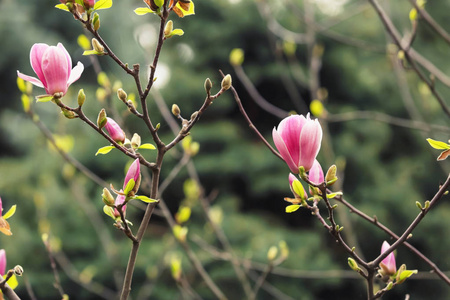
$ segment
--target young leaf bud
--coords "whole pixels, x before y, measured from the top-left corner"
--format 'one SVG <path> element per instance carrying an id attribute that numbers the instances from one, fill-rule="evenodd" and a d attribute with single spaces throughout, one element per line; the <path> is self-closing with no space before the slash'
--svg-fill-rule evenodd
<path id="1" fill-rule="evenodd" d="M 127 93 L 121 88 L 120 87 L 117 91 L 118 98 L 122 101 L 125 102 L 127 101 L 127 97 L 128 97 Z"/>
<path id="2" fill-rule="evenodd" d="M 81 107 L 84 103 L 86 98 L 86 96 L 83 89 L 80 89 L 78 95 L 77 101 L 79 106 Z"/>
<path id="3" fill-rule="evenodd" d="M 327 184 L 329 186 L 335 183 L 337 179 L 336 175 L 337 169 L 336 165 L 332 165 L 328 170 L 325 177 L 325 181 Z"/>
<path id="4" fill-rule="evenodd" d="M 267 259 L 270 261 L 273 261 L 276 257 L 278 253 L 278 248 L 275 246 L 271 246 L 268 251 L 267 255 Z"/>
<path id="5" fill-rule="evenodd" d="M 165 37 L 171 36 L 169 35 L 172 33 L 173 29 L 173 21 L 171 20 L 169 20 L 166 24 L 164 31 L 164 33 Z"/>
<path id="6" fill-rule="evenodd" d="M 205 80 L 204 87 L 208 95 L 210 94 L 210 91 L 212 87 L 212 83 L 210 79 L 208 78 Z"/>
<path id="7" fill-rule="evenodd" d="M 358 265 L 354 259 L 349 257 L 348 260 L 348 264 L 352 270 L 353 269 L 354 271 L 358 271 L 356 272 L 360 271 L 360 269 Z"/>
<path id="8" fill-rule="evenodd" d="M 181 112 L 179 106 L 177 104 L 173 104 L 172 107 L 172 109 L 171 110 L 173 115 L 177 117 L 179 116 Z"/>
<path id="9" fill-rule="evenodd" d="M 221 83 L 221 86 L 223 90 L 227 90 L 231 87 L 232 83 L 232 79 L 230 74 L 227 74 L 223 79 Z"/>
<path id="10" fill-rule="evenodd" d="M 191 123 L 193 121 L 197 118 L 198 114 L 198 111 L 196 111 L 193 113 L 192 114 L 190 118 Z"/>
<path id="11" fill-rule="evenodd" d="M 99 14 L 95 12 L 93 16 L 93 18 L 92 23 L 95 31 L 99 31 L 98 30 L 100 26 L 100 21 Z"/>
<path id="12" fill-rule="evenodd" d="M 99 112 L 97 120 L 97 125 L 100 131 L 106 124 L 107 122 L 107 117 L 105 109 L 103 109 Z"/>
<path id="13" fill-rule="evenodd" d="M 64 116 L 69 119 L 73 119 L 77 117 L 77 115 L 72 111 L 66 110 L 68 109 L 61 108 L 61 111 Z"/>
<path id="14" fill-rule="evenodd" d="M 91 42 L 92 42 L 93 49 L 97 52 L 99 53 L 103 53 L 104 52 L 104 48 L 96 38 L 93 38 Z"/>

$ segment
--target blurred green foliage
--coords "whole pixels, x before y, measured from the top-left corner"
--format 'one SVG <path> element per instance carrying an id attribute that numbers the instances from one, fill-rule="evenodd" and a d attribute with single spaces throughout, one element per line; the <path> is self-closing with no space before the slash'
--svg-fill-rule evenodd
<path id="1" fill-rule="evenodd" d="M 0 192 L 5 210 L 17 203 L 17 213 L 10 221 L 13 237 L 0 236 L 0 248 L 7 249 L 8 269 L 19 263 L 24 267 L 26 277 L 39 299 L 60 299 L 57 290 L 52 288 L 54 279 L 41 234 L 50 230 L 50 242 L 56 254 L 60 248 L 85 282 L 97 281 L 113 291 L 119 290 L 112 277 L 123 277 L 130 247 L 130 241 L 112 226 L 110 218 L 102 214 L 101 188 L 71 169 L 48 145 L 44 137 L 22 111 L 19 91 L 15 88 L 16 70 L 32 75 L 28 57 L 31 46 L 38 42 L 50 44 L 63 43 L 76 63 L 79 59 L 86 66 L 82 78 L 71 87 L 63 101 L 75 105 L 78 88 L 84 88 L 87 98 L 84 108 L 90 118 L 95 120 L 98 111 L 110 102 L 119 111 L 130 133 L 138 132 L 144 142 L 151 142 L 151 137 L 139 121 L 128 113 L 114 93 L 108 103 L 97 102 L 95 95 L 98 86 L 92 62 L 75 42 L 84 29 L 69 14 L 53 7 L 58 1 L 21 1 L 3 0 L 0 4 L 0 34 L 2 41 L 0 60 L 1 91 L 0 104 Z M 227 93 L 214 102 L 191 132 L 193 140 L 200 143 L 200 152 L 193 160 L 207 194 L 217 192 L 212 205 L 222 211 L 223 220 L 221 224 L 238 257 L 266 263 L 268 249 L 285 239 L 291 255 L 281 266 L 292 270 L 348 270 L 347 256 L 309 213 L 301 209 L 293 214 L 285 214 L 283 197 L 291 197 L 288 185 L 288 168 L 269 151 L 249 128 L 239 113 L 231 94 Z M 260 11 L 269 5 L 271 16 L 292 32 L 306 31 L 302 1 L 206 1 L 196 0 L 196 16 L 180 19 L 173 15 L 174 27 L 184 29 L 184 36 L 171 38 L 164 46 L 159 65 L 170 70 L 166 84 L 158 88 L 168 107 L 177 102 L 185 118 L 201 106 L 205 97 L 203 83 L 206 77 L 213 79 L 213 92 L 219 89 L 221 78 L 218 69 L 230 74 L 250 117 L 268 140 L 279 119 L 265 112 L 254 103 L 236 77 L 227 57 L 233 48 L 242 48 L 245 53 L 244 69 L 261 94 L 270 102 L 286 110 L 299 110 L 299 98 L 292 98 L 283 80 L 307 72 L 308 49 L 306 45 L 297 45 L 294 62 L 283 63 L 282 39 L 269 30 Z M 449 135 L 439 132 L 424 133 L 369 120 L 325 124 L 327 135 L 319 157 L 324 169 L 339 160 L 340 183 L 346 199 L 371 216 L 376 215 L 379 220 L 398 233 L 402 232 L 418 213 L 415 202 L 431 199 L 449 169 L 448 163 L 434 161 L 439 153 L 428 146 L 426 136 L 447 141 Z M 401 96 L 390 58 L 386 53 L 386 35 L 376 14 L 365 2 L 349 1 L 342 8 L 342 12 L 333 16 L 318 2 L 312 5 L 317 24 L 333 24 L 330 28 L 316 34 L 317 41 L 324 49 L 320 81 L 329 93 L 324 105 L 331 114 L 362 110 L 372 110 L 399 117 L 409 117 Z M 170 257 L 174 252 L 182 257 L 182 271 L 196 292 L 206 299 L 214 298 L 175 241 L 163 218 L 153 216 L 139 256 L 133 283 L 133 299 L 144 295 L 141 286 L 151 289 L 153 299 L 171 299 L 182 298 L 170 270 Z M 153 57 L 159 21 L 155 15 L 136 16 L 132 10 L 145 4 L 141 1 L 116 1 L 112 8 L 100 12 L 102 35 L 117 55 L 130 65 L 140 63 L 143 80 Z M 108 183 L 120 186 L 128 159 L 115 150 L 105 156 L 94 156 L 97 149 L 108 144 L 81 122 L 65 119 L 51 102 L 33 105 L 41 119 L 54 133 L 72 135 L 76 142 L 70 153 Z M 363 299 L 366 291 L 362 280 L 345 278 L 294 278 L 271 274 L 266 281 L 294 299 Z M 413 234 L 411 243 L 428 256 L 443 270 L 450 270 L 449 247 L 450 208 L 446 196 L 431 212 Z M 357 250 L 368 259 L 376 257 L 387 235 L 339 207 L 338 221 L 349 225 L 344 232 L 358 241 Z M 190 242 L 208 272 L 231 299 L 242 299 L 243 293 L 230 263 L 215 259 L 210 253 Z M 402 299 L 407 292 L 415 299 L 449 299 L 450 290 L 442 281 L 431 279 L 418 280 L 413 278 L 386 295 L 385 299 Z M 418 32 L 413 46 L 446 74 L 450 74 L 447 45 L 420 21 Z M 406 75 L 414 102 L 426 122 L 447 125 L 448 121 L 435 100 L 410 71 Z M 188 237 L 199 237 L 215 247 L 219 245 L 204 217 L 199 204 L 194 201 L 190 220 L 186 225 L 189 229 Z M 99 63 L 112 83 L 119 79 L 126 93 L 135 93 L 134 81 L 107 57 L 99 57 Z M 162 196 L 174 214 L 184 198 L 183 185 L 188 176 L 184 168 Z M 94 292 L 84 289 L 63 270 L 59 269 L 62 286 L 71 299 L 98 299 Z M 401 32 L 410 30 L 408 1 L 388 2 L 390 14 Z M 407 263 L 408 268 L 426 272 L 430 268 L 402 246 L 397 252 L 397 263 Z M 160 133 L 165 143 L 171 141 L 173 134 L 160 114 L 151 94 L 148 102 L 153 123 L 161 123 Z M 445 25 L 449 3 L 430 3 L 425 7 L 438 22 Z M 180 157 L 180 146 L 164 162 L 162 179 L 166 178 Z M 297 93 L 309 103 L 311 96 L 306 82 L 293 80 Z M 127 212 L 135 230 L 143 213 L 139 208 L 130 206 Z M 371 47 L 355 47 L 342 37 L 364 40 Z M 17 292 L 26 299 L 25 283 L 21 279 Z M 438 82 L 437 87 L 445 100 L 450 94 Z M 257 299 L 274 299 L 263 289 Z M 144 156 L 150 160 L 154 159 L 154 151 L 145 151 Z M 161 82 L 167 74 L 157 73 Z M 42 92 L 35 88 L 35 96 Z"/>

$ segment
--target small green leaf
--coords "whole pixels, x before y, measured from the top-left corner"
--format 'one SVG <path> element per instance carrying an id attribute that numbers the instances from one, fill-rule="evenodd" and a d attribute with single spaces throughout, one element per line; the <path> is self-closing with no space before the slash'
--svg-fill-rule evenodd
<path id="1" fill-rule="evenodd" d="M 84 57 L 85 56 L 92 55 L 105 55 L 105 53 L 103 52 L 99 52 L 95 50 L 87 50 L 83 52 Z"/>
<path id="2" fill-rule="evenodd" d="M 291 205 L 287 206 L 285 210 L 287 212 L 285 213 L 290 213 L 294 212 L 300 208 L 302 206 L 300 205 Z"/>
<path id="3" fill-rule="evenodd" d="M 146 203 L 152 203 L 159 202 L 159 200 L 154 199 L 144 196 L 136 196 L 131 199 L 134 199 L 140 200 Z"/>
<path id="4" fill-rule="evenodd" d="M 430 145 L 434 148 L 440 150 L 446 150 L 450 149 L 450 145 L 447 144 L 443 142 L 434 140 L 430 138 L 427 139 L 427 140 Z"/>
<path id="5" fill-rule="evenodd" d="M 327 194 L 327 198 L 331 199 L 337 197 L 337 196 L 341 196 L 344 194 L 341 192 L 337 192 L 333 193 Z"/>
<path id="6" fill-rule="evenodd" d="M 149 8 L 145 7 L 141 7 L 139 8 L 138 8 L 134 10 L 135 14 L 140 15 L 144 15 L 150 13 L 155 13 L 154 11 Z"/>
<path id="7" fill-rule="evenodd" d="M 153 150 L 157 148 L 153 145 L 149 143 L 147 143 L 140 145 L 138 148 L 138 149 L 142 149 Z"/>
<path id="8" fill-rule="evenodd" d="M 70 12 L 69 11 L 69 10 L 66 5 L 61 3 L 62 4 L 60 4 L 55 5 L 55 7 L 64 11 Z"/>
<path id="9" fill-rule="evenodd" d="M 302 199 L 305 199 L 305 191 L 303 186 L 299 180 L 294 180 L 292 184 L 293 189 L 296 194 Z"/>
<path id="10" fill-rule="evenodd" d="M 3 217 L 4 220 L 5 218 L 5 220 L 9 218 L 15 214 L 16 210 L 16 205 L 13 205 L 5 214 Z"/>
<path id="11" fill-rule="evenodd" d="M 89 50 L 91 46 L 91 42 L 89 40 L 86 36 L 87 35 L 82 34 L 78 36 L 77 41 L 78 45 L 83 49 L 85 50 Z"/>
<path id="12" fill-rule="evenodd" d="M 419 272 L 416 270 L 406 270 L 402 272 L 401 272 L 400 276 L 398 276 L 396 283 L 399 284 L 403 283 L 406 279 L 410 277 L 414 274 L 416 274 Z"/>
<path id="13" fill-rule="evenodd" d="M 112 0 L 100 0 L 94 4 L 94 10 L 107 9 L 111 7 L 113 3 Z"/>
<path id="14" fill-rule="evenodd" d="M 127 183 L 125 189 L 123 193 L 126 195 L 128 195 L 133 189 L 135 185 L 135 181 L 132 177 Z"/>
<path id="15" fill-rule="evenodd" d="M 94 155 L 97 156 L 99 154 L 106 154 L 110 152 L 110 151 L 116 147 L 112 146 L 104 146 L 106 147 L 99 148 L 96 154 Z"/>
<path id="16" fill-rule="evenodd" d="M 109 216 L 113 219 L 115 220 L 116 219 L 114 215 L 114 211 L 113 208 L 106 205 L 103 208 L 104 213 Z"/>
<path id="17" fill-rule="evenodd" d="M 173 30 L 172 30 L 168 37 L 171 37 L 175 35 L 181 36 L 184 35 L 184 31 L 181 29 L 175 29 Z"/>
<path id="18" fill-rule="evenodd" d="M 53 98 L 53 96 L 51 95 L 39 95 L 41 96 L 36 96 L 36 101 L 39 102 L 48 102 L 52 100 Z"/>

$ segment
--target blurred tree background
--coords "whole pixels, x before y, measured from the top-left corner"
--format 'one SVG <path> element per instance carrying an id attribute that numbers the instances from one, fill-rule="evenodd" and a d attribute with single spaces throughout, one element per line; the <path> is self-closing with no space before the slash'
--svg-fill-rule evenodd
<path id="1" fill-rule="evenodd" d="M 243 48 L 245 55 L 243 69 L 262 96 L 268 101 L 284 110 L 306 114 L 312 99 L 320 99 L 327 111 L 321 120 L 326 135 L 318 158 L 325 170 L 334 162 L 340 171 L 339 186 L 347 200 L 371 216 L 375 215 L 396 233 L 402 233 L 418 213 L 415 202 L 431 199 L 449 170 L 448 162 L 436 162 L 438 151 L 430 148 L 425 137 L 448 141 L 449 129 L 425 131 L 407 128 L 363 117 L 368 111 L 447 127 L 448 119 L 428 89 L 413 73 L 401 67 L 396 52 L 373 8 L 366 1 L 288 0 L 278 1 L 234 0 L 210 1 L 196 0 L 196 16 L 180 19 L 172 15 L 175 27 L 184 29 L 184 36 L 172 38 L 165 43 L 157 75 L 157 93 L 150 93 L 149 106 L 154 123 L 160 122 L 163 141 L 168 142 L 174 137 L 169 126 L 161 116 L 155 99 L 162 97 L 167 106 L 178 103 L 185 118 L 199 108 L 205 98 L 203 82 L 209 76 L 214 83 L 213 91 L 219 89 L 221 78 L 218 69 L 232 75 L 234 84 L 252 121 L 270 142 L 273 128 L 281 119 L 261 109 L 253 100 L 228 60 L 233 48 Z M 38 299 L 61 299 L 53 287 L 54 277 L 42 235 L 50 232 L 49 246 L 57 262 L 61 285 L 71 299 L 98 299 L 98 294 L 119 291 L 131 244 L 102 212 L 101 187 L 77 172 L 61 158 L 23 111 L 16 83 L 16 70 L 32 75 L 28 52 L 34 43 L 63 44 L 72 56 L 73 62 L 82 61 L 86 68 L 82 76 L 70 89 L 63 101 L 75 104 L 78 89 L 84 88 L 87 96 L 85 110 L 92 120 L 109 102 L 119 111 L 130 133 L 138 132 L 145 143 L 152 140 L 137 118 L 131 115 L 113 93 L 109 99 L 101 99 L 93 62 L 77 44 L 77 37 L 86 31 L 67 13 L 53 7 L 59 1 L 1 0 L 0 5 L 0 34 L 2 41 L 0 60 L 1 91 L 0 106 L 0 192 L 5 210 L 17 203 L 17 213 L 10 221 L 13 237 L 0 236 L 0 248 L 6 249 L 9 269 L 18 264 L 24 267 L 26 277 L 19 281 L 18 293 L 27 300 L 26 281 L 31 285 Z M 248 270 L 253 281 L 263 270 L 258 263 L 267 263 L 267 250 L 284 239 L 290 250 L 289 258 L 269 276 L 257 299 L 365 299 L 364 282 L 347 266 L 347 255 L 309 212 L 302 210 L 286 215 L 284 197 L 290 197 L 287 166 L 272 154 L 249 128 L 240 114 L 231 93 L 227 92 L 208 109 L 191 133 L 193 140 L 200 143 L 200 151 L 193 161 L 206 194 L 211 196 L 214 219 L 219 222 L 238 256 L 253 263 Z M 163 217 L 154 214 L 140 251 L 131 294 L 136 299 L 183 299 L 170 272 L 170 261 L 174 254 L 182 259 L 183 272 L 195 291 L 207 300 L 214 298 L 174 239 Z M 131 65 L 139 62 L 142 72 L 154 56 L 159 19 L 153 15 L 137 16 L 132 10 L 145 4 L 140 0 L 125 1 L 115 0 L 112 9 L 100 11 L 102 36 L 121 59 Z M 181 202 L 192 206 L 192 216 L 187 224 L 189 242 L 212 277 L 231 299 L 243 299 L 243 292 L 230 263 L 217 258 L 204 246 L 204 242 L 216 247 L 218 243 L 198 204 L 196 188 L 184 167 L 162 196 L 175 215 Z M 116 150 L 105 156 L 94 156 L 98 148 L 108 144 L 83 123 L 64 118 L 52 103 L 37 103 L 34 107 L 41 121 L 64 140 L 69 153 L 107 182 L 120 187 L 129 160 Z M 449 249 L 450 208 L 447 195 L 414 232 L 410 242 L 444 270 L 450 270 Z M 408 292 L 413 299 L 450 299 L 450 288 L 428 272 L 430 268 L 404 247 L 400 247 L 396 256 L 398 263 L 423 272 L 387 294 L 385 299 L 403 299 Z M 339 207 L 337 214 L 345 235 L 368 260 L 378 255 L 383 241 L 389 239 L 383 232 Z M 450 74 L 449 46 L 420 20 L 413 47 L 445 74 Z M 401 34 L 411 34 L 409 1 L 382 2 Z M 134 82 L 106 56 L 97 60 L 112 84 L 118 80 L 129 94 L 134 92 Z M 437 21 L 448 29 L 447 14 L 450 4 L 431 2 L 425 8 Z M 183 155 L 179 146 L 163 163 L 163 181 Z M 130 206 L 127 217 L 138 225 L 144 212 L 137 206 Z M 446 100 L 450 94 L 448 88 L 436 79 L 436 87 Z M 148 160 L 154 159 L 154 151 L 143 153 Z M 318 79 L 318 90 L 311 90 L 313 79 Z M 36 88 L 33 95 L 44 92 Z M 316 59 L 320 66 L 310 65 Z"/>

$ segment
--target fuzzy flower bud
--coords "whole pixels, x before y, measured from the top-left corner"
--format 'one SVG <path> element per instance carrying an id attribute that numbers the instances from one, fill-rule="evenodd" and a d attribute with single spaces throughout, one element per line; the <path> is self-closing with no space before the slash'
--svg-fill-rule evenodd
<path id="1" fill-rule="evenodd" d="M 172 107 L 172 114 L 177 117 L 179 116 L 181 112 L 179 106 L 177 104 L 173 104 Z"/>
<path id="2" fill-rule="evenodd" d="M 208 77 L 205 81 L 204 86 L 205 90 L 209 96 L 210 92 L 210 91 L 212 87 L 212 83 L 210 79 Z"/>
<path id="3" fill-rule="evenodd" d="M 397 270 L 396 268 L 396 264 L 395 257 L 393 252 L 391 252 L 388 256 L 381 261 L 379 265 L 382 271 L 383 275 L 388 275 L 390 276 L 395 274 Z M 390 245 L 385 240 L 382 245 L 381 251 L 381 255 L 383 253 L 390 248 Z"/>
<path id="4" fill-rule="evenodd" d="M 107 121 L 107 117 L 105 109 L 103 109 L 99 112 L 97 120 L 97 126 L 101 129 L 106 125 Z"/>
<path id="5" fill-rule="evenodd" d="M 231 87 L 232 83 L 232 79 L 230 74 L 227 74 L 223 79 L 221 83 L 221 86 L 223 90 L 227 90 Z"/>
<path id="6" fill-rule="evenodd" d="M 118 98 L 122 101 L 125 102 L 127 101 L 127 97 L 128 97 L 127 93 L 121 88 L 120 87 L 117 91 Z"/>
<path id="7" fill-rule="evenodd" d="M 135 183 L 134 187 L 132 189 L 133 194 L 136 193 L 139 188 L 140 182 L 140 164 L 139 159 L 136 159 L 131 165 L 128 170 L 124 181 L 123 190 L 126 190 L 126 188 L 130 180 L 133 179 Z"/>
<path id="8" fill-rule="evenodd" d="M 104 188 L 103 191 L 102 195 L 102 199 L 105 204 L 109 206 L 114 206 L 115 202 L 114 198 L 110 192 L 107 188 Z"/>
<path id="9" fill-rule="evenodd" d="M 77 100 L 78 104 L 80 107 L 84 104 L 86 97 L 86 96 L 83 89 L 80 89 L 78 95 Z"/>
<path id="10" fill-rule="evenodd" d="M 112 119 L 108 117 L 107 116 L 107 121 L 104 127 L 112 139 L 118 143 L 124 143 L 125 139 L 125 134 L 124 132 L 116 122 Z"/>
<path id="11" fill-rule="evenodd" d="M 299 167 L 303 166 L 306 172 L 310 170 L 320 149 L 322 138 L 322 129 L 318 120 L 311 120 L 309 114 L 308 114 L 306 118 L 302 115 L 294 115 L 287 117 L 280 122 L 277 129 L 274 127 L 272 134 L 275 145 L 283 159 L 289 167 L 292 173 L 297 174 L 299 173 Z"/>
<path id="12" fill-rule="evenodd" d="M 104 48 L 96 38 L 93 38 L 91 42 L 92 44 L 93 49 L 97 52 L 99 53 L 103 53 L 104 52 Z"/>

